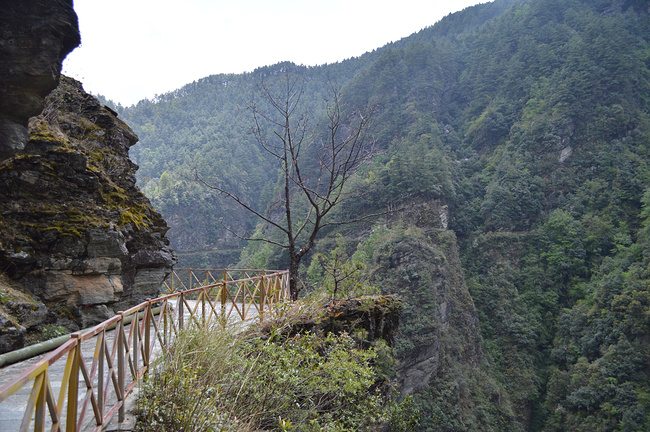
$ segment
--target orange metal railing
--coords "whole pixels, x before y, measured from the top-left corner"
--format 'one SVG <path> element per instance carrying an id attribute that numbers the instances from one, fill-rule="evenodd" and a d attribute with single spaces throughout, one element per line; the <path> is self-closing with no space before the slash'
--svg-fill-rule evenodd
<path id="1" fill-rule="evenodd" d="M 288 299 L 288 271 L 220 270 L 175 270 L 164 284 L 169 293 L 159 298 L 146 301 L 123 312 L 85 332 L 72 334 L 71 339 L 46 356 L 0 389 L 0 412 L 4 403 L 23 388 L 32 384 L 18 431 L 25 431 L 58 431 L 103 430 L 117 412 L 120 423 L 125 417 L 125 402 L 137 384 L 148 372 L 152 361 L 160 355 L 182 328 L 192 325 L 206 326 L 215 321 L 225 325 L 232 316 L 240 320 L 262 319 L 278 304 Z M 60 383 L 49 375 L 53 365 L 65 362 L 57 396 L 55 389 Z M 93 359 L 84 358 L 82 347 L 86 343 L 95 344 Z"/>

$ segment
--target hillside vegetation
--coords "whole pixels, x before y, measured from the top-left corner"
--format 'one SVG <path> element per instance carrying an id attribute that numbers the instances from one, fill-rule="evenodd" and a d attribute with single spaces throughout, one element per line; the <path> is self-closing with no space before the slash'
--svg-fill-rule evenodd
<path id="1" fill-rule="evenodd" d="M 361 198 L 338 209 L 343 214 L 363 215 L 393 209 L 383 217 L 322 233 L 316 251 L 325 254 L 337 248 L 366 267 L 375 286 L 406 299 L 401 336 L 396 345 L 403 392 L 413 392 L 422 431 L 645 431 L 650 429 L 650 31 L 649 4 L 644 0 L 498 0 L 451 15 L 435 25 L 371 53 L 336 64 L 308 68 L 285 62 L 240 75 L 213 75 L 156 99 L 118 110 L 142 140 L 130 153 L 139 166 L 140 186 L 173 228 L 168 232 L 184 266 L 218 267 L 233 264 L 271 268 L 286 268 L 286 256 L 269 245 L 239 240 L 225 226 L 243 236 L 263 235 L 267 228 L 242 209 L 192 180 L 194 172 L 231 190 L 259 208 L 273 210 L 279 171 L 251 133 L 252 117 L 247 107 L 257 97 L 260 78 L 271 85 L 287 72 L 304 78 L 303 110 L 318 124 L 331 83 L 341 88 L 348 106 L 377 106 L 371 131 L 376 141 L 375 157 L 350 182 Z M 322 282 L 322 270 L 306 261 L 304 283 Z"/>

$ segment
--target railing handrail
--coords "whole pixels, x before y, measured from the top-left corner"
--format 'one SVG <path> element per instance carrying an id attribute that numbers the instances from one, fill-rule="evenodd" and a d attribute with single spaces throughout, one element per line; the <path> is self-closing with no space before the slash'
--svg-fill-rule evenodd
<path id="1" fill-rule="evenodd" d="M 229 281 L 227 277 L 218 282 L 168 294 L 140 303 L 85 331 L 72 334 L 70 339 L 10 382 L 0 388 L 0 404 L 30 382 L 34 382 L 20 430 L 28 430 L 34 416 L 34 431 L 44 431 L 47 412 L 50 418 L 52 431 L 62 431 L 63 406 L 66 406 L 66 431 L 80 431 L 88 407 L 95 420 L 95 431 L 103 430 L 117 411 L 120 422 L 124 420 L 126 398 L 140 379 L 148 373 L 153 351 L 157 347 L 163 350 L 175 334 L 185 326 L 185 309 L 190 313 L 186 323 L 208 325 L 213 318 L 227 321 L 235 310 L 243 321 L 247 320 L 252 307 L 262 320 L 267 309 L 289 298 L 288 291 L 288 271 L 209 269 L 200 269 L 196 272 L 219 272 L 226 276 L 231 272 L 260 272 L 260 275 Z M 65 356 L 67 360 L 59 396 L 55 397 L 48 375 L 49 367 Z M 91 365 L 86 365 L 81 352 L 81 343 L 97 336 L 95 354 Z M 106 341 L 106 330 L 115 325 L 118 332 L 112 346 Z M 86 395 L 79 407 L 79 383 L 86 384 Z M 176 298 L 178 307 L 175 318 L 168 301 Z M 117 402 L 106 411 L 106 401 L 108 396 L 116 397 Z M 194 308 L 186 297 L 198 294 Z M 159 305 L 160 311 L 156 322 L 153 305 Z M 233 285 L 237 288 L 234 295 L 227 289 Z M 128 370 L 131 376 L 130 382 L 126 382 Z M 190 272 L 190 277 L 194 277 L 190 269 L 178 269 Z M 114 392 L 108 395 L 111 383 Z M 128 335 L 125 327 L 130 324 Z M 219 311 L 214 307 L 220 305 Z"/>
<path id="2" fill-rule="evenodd" d="M 247 269 L 229 268 L 215 269 L 193 268 L 179 268 L 177 269 L 173 269 L 173 272 L 191 271 L 196 272 L 202 271 L 221 272 L 225 271 L 232 272 L 260 272 L 268 274 L 279 273 L 285 272 L 289 270 L 281 270 L 259 269 Z"/>

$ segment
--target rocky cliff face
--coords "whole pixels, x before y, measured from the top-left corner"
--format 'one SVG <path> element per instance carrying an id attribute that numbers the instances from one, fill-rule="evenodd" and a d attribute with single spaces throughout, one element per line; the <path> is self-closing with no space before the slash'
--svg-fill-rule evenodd
<path id="1" fill-rule="evenodd" d="M 412 394 L 427 386 L 431 379 L 450 362 L 478 366 L 481 362 L 480 334 L 477 314 L 471 297 L 465 285 L 455 235 L 447 229 L 447 206 L 437 201 L 413 201 L 407 206 L 405 211 L 392 215 L 392 234 L 385 237 L 375 252 L 374 258 L 377 265 L 376 282 L 384 292 L 398 294 L 404 299 L 403 328 L 397 342 L 398 355 L 401 359 L 399 370 L 399 378 L 403 394 Z"/>
<path id="2" fill-rule="evenodd" d="M 0 268 L 4 274 L 1 331 L 4 335 L 0 347 L 3 352 L 21 345 L 26 330 L 51 323 L 73 330 L 90 326 L 107 318 L 115 311 L 157 295 L 163 278 L 169 273 L 175 259 L 166 236 L 167 224 L 135 186 L 136 165 L 128 159 L 128 150 L 138 139 L 131 129 L 113 113 L 84 91 L 79 82 L 63 77 L 59 86 L 46 98 L 43 113 L 29 122 L 30 138 L 23 151 L 0 163 Z"/>
<path id="3" fill-rule="evenodd" d="M 448 209 L 444 202 L 415 200 L 406 206 L 404 211 L 394 213 L 383 228 L 376 227 L 370 239 L 375 267 L 374 282 L 384 293 L 397 294 L 404 302 L 399 331 L 394 348 L 399 361 L 397 378 L 401 394 L 413 394 L 421 415 L 421 430 L 464 430 L 462 425 L 486 423 L 484 416 L 497 419 L 500 424 L 512 424 L 514 416 L 510 402 L 501 399 L 502 389 L 486 371 L 489 366 L 482 349 L 478 314 L 464 279 L 455 234 L 447 229 Z M 458 425 L 458 429 L 451 427 L 444 429 L 450 425 Z M 447 413 L 455 413 L 453 418 Z"/>
<path id="4" fill-rule="evenodd" d="M 81 83 L 65 78 L 60 81 L 61 64 L 66 55 L 81 42 L 72 0 L 0 0 L 0 353 L 21 347 L 28 333 L 39 333 L 50 325 L 58 331 L 73 331 L 104 320 L 115 311 L 157 295 L 161 283 L 175 261 L 165 234 L 169 227 L 135 185 L 136 166 L 128 158 L 129 149 L 137 140 L 137 135 L 110 110 L 101 106 L 96 99 L 84 92 Z"/>
<path id="5" fill-rule="evenodd" d="M 29 118 L 39 114 L 42 109 L 43 98 L 58 85 L 62 59 L 80 43 L 77 17 L 73 9 L 72 0 L 0 0 L 0 160 L 12 155 L 15 151 L 23 149 L 28 139 L 27 124 Z"/>

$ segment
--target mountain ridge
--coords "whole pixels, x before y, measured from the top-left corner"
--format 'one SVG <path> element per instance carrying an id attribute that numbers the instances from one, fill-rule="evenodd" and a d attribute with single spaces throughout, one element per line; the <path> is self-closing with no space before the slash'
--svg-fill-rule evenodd
<path id="1" fill-rule="evenodd" d="M 435 25 L 347 63 L 310 68 L 284 63 L 263 68 L 259 72 L 288 68 L 305 79 L 305 111 L 317 122 L 329 79 L 341 86 L 345 104 L 378 106 L 371 132 L 377 143 L 376 157 L 359 171 L 352 185 L 362 198 L 341 208 L 346 214 L 367 215 L 387 208 L 429 208 L 424 219 L 401 212 L 368 223 L 327 231 L 313 251 L 327 253 L 341 241 L 346 254 L 365 263 L 385 293 L 400 292 L 406 299 L 401 339 L 397 342 L 404 366 L 426 351 L 428 384 L 414 393 L 422 415 L 421 430 L 577 430 L 646 430 L 650 425 L 647 397 L 650 375 L 648 266 L 650 94 L 648 2 L 620 0 L 538 0 L 496 1 L 448 16 Z M 199 227 L 198 235 L 184 238 L 180 249 L 241 249 L 243 254 L 220 257 L 224 261 L 278 269 L 286 264 L 286 256 L 279 250 L 237 240 L 222 227 L 221 217 L 242 236 L 265 233 L 265 227 L 191 181 L 192 171 L 221 182 L 264 210 L 274 202 L 277 167 L 269 164 L 251 133 L 246 107 L 255 93 L 255 75 L 228 76 L 229 84 L 201 87 L 202 100 L 177 97 L 157 102 L 145 101 L 122 114 L 141 136 L 141 147 L 132 151 L 149 180 L 143 187 L 156 207 L 171 220 L 170 236 Z M 183 256 L 191 264 L 217 263 L 212 255 Z M 465 354 L 476 342 L 480 348 L 473 362 Z M 438 214 L 446 214 L 445 224 L 436 220 Z"/>

